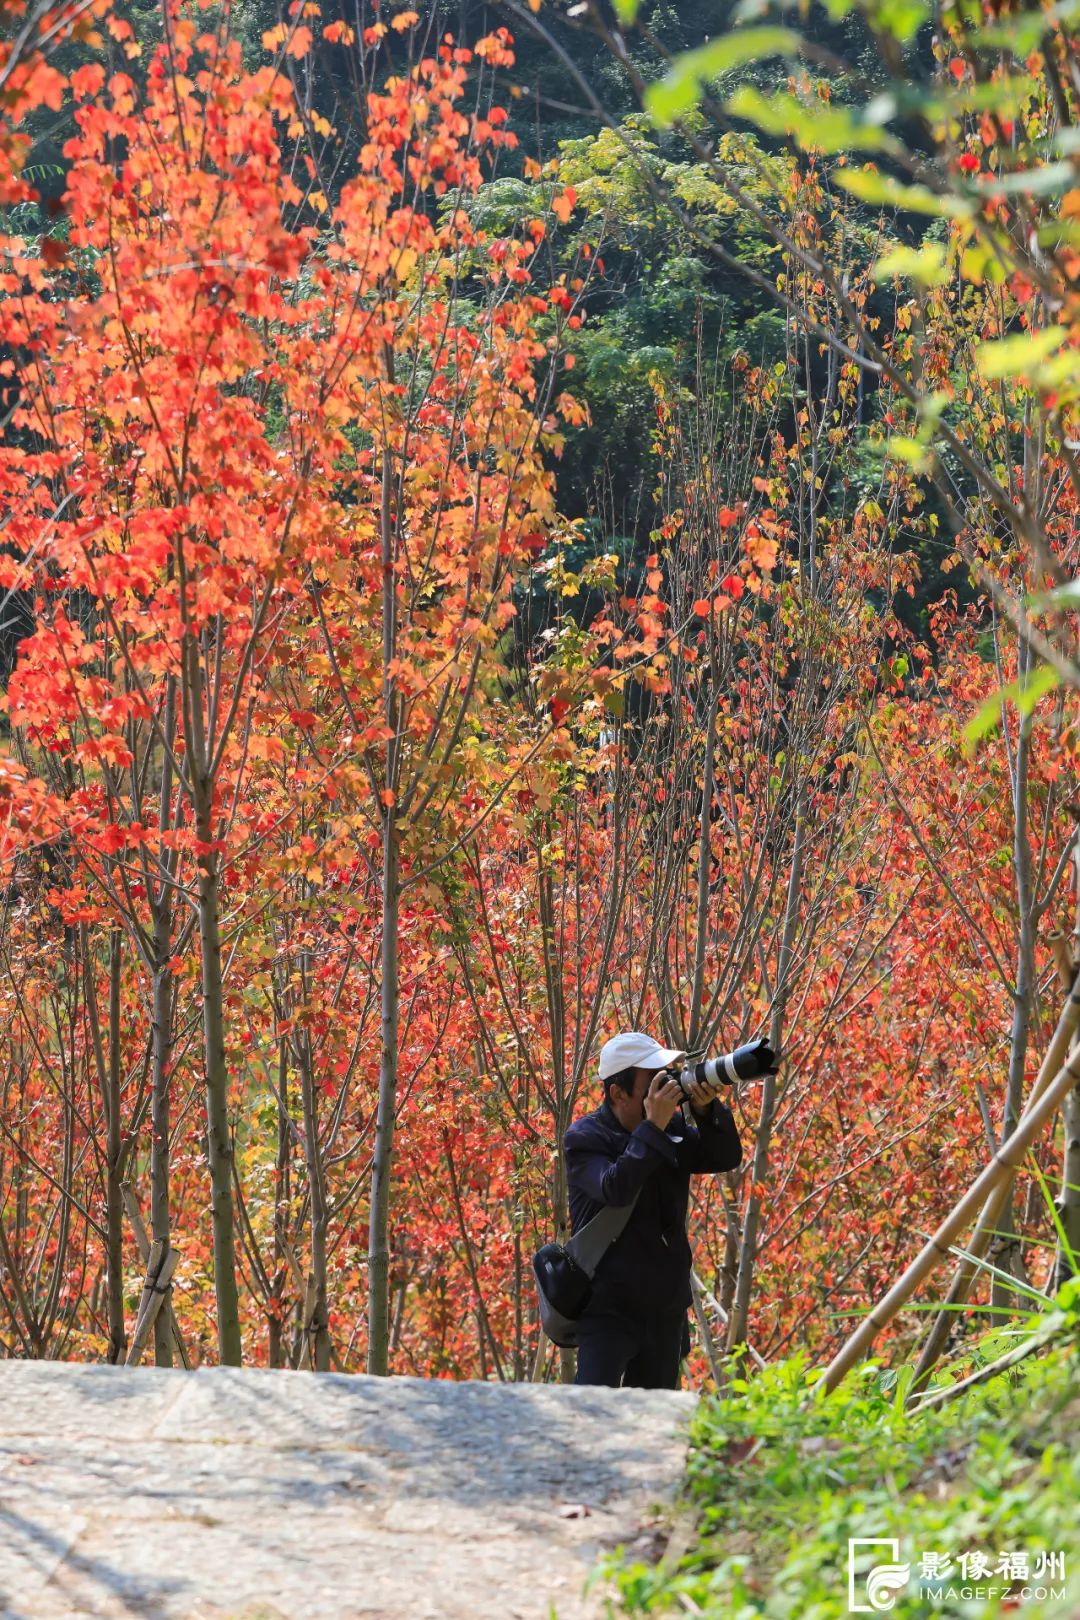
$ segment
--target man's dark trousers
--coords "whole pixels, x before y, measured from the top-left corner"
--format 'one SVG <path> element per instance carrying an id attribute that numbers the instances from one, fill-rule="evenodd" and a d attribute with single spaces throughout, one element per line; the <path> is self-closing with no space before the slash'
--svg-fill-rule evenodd
<path id="1" fill-rule="evenodd" d="M 678 1388 L 682 1356 L 688 1348 L 687 1314 L 684 1308 L 672 1312 L 652 1313 L 643 1317 L 621 1312 L 591 1311 L 580 1320 L 576 1384 L 669 1389 Z"/>

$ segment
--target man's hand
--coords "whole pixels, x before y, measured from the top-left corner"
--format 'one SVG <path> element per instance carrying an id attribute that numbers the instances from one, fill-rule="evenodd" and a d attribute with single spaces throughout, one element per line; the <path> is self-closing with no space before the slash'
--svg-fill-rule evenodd
<path id="1" fill-rule="evenodd" d="M 677 1079 L 667 1077 L 666 1071 L 660 1069 L 654 1075 L 644 1099 L 645 1117 L 660 1130 L 665 1130 L 683 1097 L 682 1088 Z"/>
<path id="2" fill-rule="evenodd" d="M 692 1111 L 696 1114 L 703 1116 L 709 1113 L 713 1101 L 718 1093 L 710 1086 L 702 1082 L 692 1081 L 689 1088 Z"/>

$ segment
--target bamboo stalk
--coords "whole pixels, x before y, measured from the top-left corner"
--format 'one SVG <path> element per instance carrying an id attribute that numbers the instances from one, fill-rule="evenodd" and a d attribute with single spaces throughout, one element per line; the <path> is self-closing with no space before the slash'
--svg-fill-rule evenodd
<path id="1" fill-rule="evenodd" d="M 1064 992 L 1069 993 L 1077 971 L 1077 963 L 1070 938 L 1059 930 L 1047 936 L 1047 945 L 1050 951 L 1059 977 L 1059 981 Z"/>
<path id="2" fill-rule="evenodd" d="M 124 1204 L 135 1239 L 140 1259 L 145 1266 L 149 1261 L 151 1245 L 133 1188 L 126 1181 L 121 1187 Z M 181 1364 L 186 1369 L 190 1369 L 190 1360 L 172 1301 L 172 1289 L 170 1283 L 162 1309 L 166 1322 L 166 1328 Z"/>
<path id="3" fill-rule="evenodd" d="M 726 1328 L 729 1321 L 729 1313 L 713 1293 L 702 1284 L 696 1272 L 692 1270 L 691 1280 L 695 1309 L 698 1315 L 699 1325 L 701 1326 L 705 1303 L 709 1304 L 716 1312 L 722 1326 Z M 765 1369 L 767 1362 L 749 1341 L 744 1341 L 746 1351 L 759 1369 Z M 706 1346 L 711 1366 L 713 1363 L 713 1356 L 710 1349 L 711 1339 L 706 1338 Z M 714 1365 L 714 1377 L 716 1372 Z"/>
<path id="4" fill-rule="evenodd" d="M 165 1299 L 171 1278 L 179 1259 L 178 1250 L 166 1248 L 160 1240 L 155 1240 L 151 1247 L 146 1277 L 130 1348 L 125 1365 L 133 1367 L 138 1365 L 149 1341 L 157 1315 Z"/>
<path id="5" fill-rule="evenodd" d="M 979 1216 L 965 1256 L 960 1262 L 952 1278 L 946 1297 L 923 1346 L 909 1393 L 909 1400 L 914 1398 L 927 1383 L 932 1370 L 944 1349 L 956 1320 L 956 1307 L 966 1301 L 982 1260 L 993 1236 L 1004 1201 L 1006 1187 L 994 1186 Z M 1053 1036 L 1037 1075 L 1021 1122 L 1039 1102 L 1052 1076 L 1057 1073 L 1068 1052 L 1080 1021 L 1080 980 L 1076 980 L 1066 1001 Z M 1005 1179 L 1010 1187 L 1015 1172 L 1010 1170 Z"/>
<path id="6" fill-rule="evenodd" d="M 705 1313 L 701 1285 L 695 1271 L 691 1271 L 691 1279 L 693 1306 L 695 1315 L 709 1365 L 711 1375 L 718 1391 L 722 1388 L 722 1371 L 712 1333 Z"/>
<path id="7" fill-rule="evenodd" d="M 530 1382 L 544 1382 L 552 1345 L 542 1326 L 538 1326 L 537 1346 L 529 1378 Z"/>
<path id="8" fill-rule="evenodd" d="M 1011 1180 L 1030 1146 L 1080 1078 L 1080 1048 L 1036 1097 L 1038 1081 L 1026 1111 L 971 1187 L 882 1300 L 875 1305 L 829 1364 L 816 1391 L 830 1393 L 873 1343 L 876 1337 L 891 1321 L 971 1221 L 974 1214 L 1004 1182 Z M 1075 1001 L 1080 1011 L 1080 996 L 1074 988 L 1068 1006 Z M 1064 1014 L 1053 1044 L 1066 1022 Z"/>

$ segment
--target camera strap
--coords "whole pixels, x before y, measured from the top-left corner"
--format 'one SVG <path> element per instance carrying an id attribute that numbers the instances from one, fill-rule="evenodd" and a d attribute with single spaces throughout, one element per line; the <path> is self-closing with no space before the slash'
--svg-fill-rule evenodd
<path id="1" fill-rule="evenodd" d="M 605 1252 L 623 1231 L 638 1200 L 640 1193 L 636 1193 L 629 1204 L 620 1206 L 605 1206 L 563 1246 L 566 1251 L 588 1276 L 592 1278 Z"/>

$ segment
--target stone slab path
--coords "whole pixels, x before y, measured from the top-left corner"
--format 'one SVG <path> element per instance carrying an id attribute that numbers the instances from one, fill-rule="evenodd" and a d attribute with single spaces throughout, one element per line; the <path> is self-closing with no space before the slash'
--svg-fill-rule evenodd
<path id="1" fill-rule="evenodd" d="M 212 1368 L 191 1372 L 0 1361 L 0 1615 L 11 1620 L 352 1620 L 358 1616 L 406 1620 L 591 1620 L 605 1611 L 598 1587 L 583 1595 L 583 1583 L 603 1550 L 645 1536 L 653 1507 L 670 1499 L 681 1473 L 694 1397 L 688 1393 L 449 1382 Z"/>

